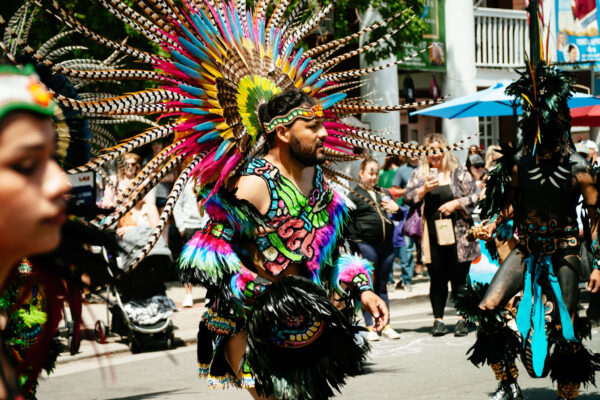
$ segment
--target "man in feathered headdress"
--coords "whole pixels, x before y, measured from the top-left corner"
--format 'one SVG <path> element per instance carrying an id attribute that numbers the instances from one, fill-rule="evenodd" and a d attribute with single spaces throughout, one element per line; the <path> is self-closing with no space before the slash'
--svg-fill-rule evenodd
<path id="1" fill-rule="evenodd" d="M 372 292 L 370 264 L 359 257 L 337 254 L 347 210 L 342 200 L 330 187 L 319 164 L 325 161 L 324 144 L 327 133 L 323 125 L 323 107 L 305 92 L 294 87 L 258 106 L 258 118 L 267 142 L 266 155 L 252 159 L 237 178 L 231 180 L 228 190 L 223 189 L 208 199 L 206 207 L 211 220 L 185 247 L 180 262 L 187 275 L 209 288 L 209 308 L 200 325 L 198 349 L 200 373 L 209 377 L 211 386 L 233 383 L 250 389 L 253 394 L 289 399 L 328 397 L 343 383 L 345 376 L 358 374 L 368 347 L 355 344 L 355 330 L 339 309 L 355 300 L 376 318 L 375 330 L 381 330 L 387 323 L 389 312 L 384 302 Z"/>
<path id="2" fill-rule="evenodd" d="M 490 364 L 500 384 L 491 400 L 521 399 L 522 395 L 516 380 L 518 373 L 514 360 L 519 352 L 528 373 L 533 377 L 549 376 L 558 383 L 558 399 L 575 399 L 581 384 L 594 383 L 596 371 L 600 370 L 600 355 L 589 352 L 580 341 L 591 334 L 589 323 L 578 316 L 578 286 L 581 267 L 579 255 L 580 245 L 576 212 L 576 207 L 581 196 L 590 216 L 589 236 L 595 258 L 587 290 L 595 293 L 600 289 L 600 249 L 597 238 L 597 223 L 598 191 L 596 185 L 596 174 L 586 160 L 576 152 L 570 134 L 571 121 L 568 104 L 574 79 L 571 75 L 540 62 L 536 67 L 530 66 L 506 91 L 519 99 L 524 112 L 519 124 L 523 135 L 523 149 L 518 155 L 505 145 L 499 165 L 491 172 L 486 197 L 482 204 L 483 215 L 490 219 L 478 232 L 480 238 L 503 240 L 511 238 L 517 228 L 519 243 L 505 260 L 488 287 L 475 284 L 462 296 L 458 306 L 459 312 L 481 325 L 470 358 L 475 365 Z M 522 288 L 523 292 L 515 315 L 503 307 Z M 516 329 L 510 327 L 509 322 L 515 319 Z"/>

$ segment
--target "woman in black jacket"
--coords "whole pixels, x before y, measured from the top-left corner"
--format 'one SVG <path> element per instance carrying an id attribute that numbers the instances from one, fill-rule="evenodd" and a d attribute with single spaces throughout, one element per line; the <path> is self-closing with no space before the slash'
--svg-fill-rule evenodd
<path id="1" fill-rule="evenodd" d="M 394 257 L 394 251 L 392 240 L 394 229 L 394 225 L 390 218 L 399 220 L 403 218 L 403 211 L 390 196 L 380 188 L 376 186 L 379 176 L 379 165 L 373 158 L 367 158 L 361 162 L 359 174 L 360 184 L 354 188 L 354 193 L 349 194 L 350 199 L 357 207 L 350 211 L 351 220 L 350 227 L 350 238 L 357 243 L 363 257 L 370 261 L 374 267 L 374 292 L 383 299 L 389 307 L 386 285 L 393 265 Z M 372 330 L 373 322 L 371 314 L 365 313 L 365 323 L 369 331 L 368 340 L 379 340 L 378 335 Z M 398 339 L 399 335 L 388 324 L 382 331 L 382 335 L 390 339 Z"/>

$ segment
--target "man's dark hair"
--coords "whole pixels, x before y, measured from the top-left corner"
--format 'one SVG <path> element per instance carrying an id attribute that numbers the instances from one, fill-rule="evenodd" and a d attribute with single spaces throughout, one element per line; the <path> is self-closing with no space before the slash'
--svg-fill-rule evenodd
<path id="1" fill-rule="evenodd" d="M 307 93 L 300 89 L 292 88 L 275 96 L 267 103 L 260 106 L 258 110 L 259 122 L 260 120 L 264 134 L 264 124 L 266 124 L 276 117 L 285 115 L 291 110 L 304 104 L 312 106 L 316 104 L 315 100 Z M 267 137 L 267 141 L 270 141 L 273 135 L 272 134 Z"/>

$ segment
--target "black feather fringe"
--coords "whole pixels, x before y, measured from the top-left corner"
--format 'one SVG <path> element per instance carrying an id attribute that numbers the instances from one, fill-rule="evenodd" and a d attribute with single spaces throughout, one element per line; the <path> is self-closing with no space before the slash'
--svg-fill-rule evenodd
<path id="1" fill-rule="evenodd" d="M 368 345 L 356 343 L 354 336 L 355 329 L 328 299 L 325 290 L 305 278 L 289 276 L 281 278 L 269 285 L 257 300 L 249 320 L 248 330 L 249 334 L 247 360 L 255 378 L 257 391 L 266 396 L 273 395 L 279 399 L 329 399 L 345 382 L 346 377 L 360 374 L 363 362 L 369 350 Z M 273 327 L 284 325 L 283 321 L 300 316 L 306 319 L 314 318 L 324 324 L 324 328 L 319 338 L 303 347 L 283 347 L 274 343 L 273 338 L 276 332 Z"/>
<path id="2" fill-rule="evenodd" d="M 504 365 L 509 365 L 514 362 L 519 353 L 521 347 L 521 343 L 519 335 L 505 324 L 504 326 L 495 330 L 483 328 L 479 329 L 477 333 L 477 339 L 474 345 L 468 350 L 467 354 L 471 354 L 468 359 L 475 365 L 479 367 L 485 364 L 500 363 Z"/>
<path id="3" fill-rule="evenodd" d="M 595 375 L 600 369 L 600 354 L 591 352 L 580 343 L 569 343 L 561 342 L 555 346 L 555 349 L 550 359 L 551 371 L 550 376 L 553 381 L 563 383 L 577 383 L 586 386 L 589 384 L 596 386 L 595 379 Z"/>
<path id="4" fill-rule="evenodd" d="M 489 286 L 489 283 L 484 284 L 470 281 L 460 289 L 456 295 L 454 300 L 456 309 L 459 315 L 463 316 L 468 323 L 472 325 L 475 325 L 480 323 L 483 317 L 483 311 L 478 307 L 483 297 Z"/>
<path id="5" fill-rule="evenodd" d="M 505 365 L 512 363 L 516 358 L 521 347 L 520 335 L 507 326 L 507 318 L 503 309 L 493 310 L 480 310 L 479 305 L 489 285 L 476 282 L 468 282 L 458 293 L 455 299 L 455 306 L 459 313 L 471 325 L 476 324 L 480 326 L 475 344 L 468 350 L 469 360 L 476 366 L 501 362 Z"/>
<path id="6" fill-rule="evenodd" d="M 515 163 L 516 150 L 508 144 L 504 143 L 500 143 L 501 150 L 497 151 L 503 155 L 497 161 L 496 165 L 488 174 L 488 179 L 486 182 L 486 194 L 479 204 L 481 208 L 481 218 L 486 219 L 490 218 L 503 210 L 505 203 L 505 194 L 511 182 L 511 173 Z"/>

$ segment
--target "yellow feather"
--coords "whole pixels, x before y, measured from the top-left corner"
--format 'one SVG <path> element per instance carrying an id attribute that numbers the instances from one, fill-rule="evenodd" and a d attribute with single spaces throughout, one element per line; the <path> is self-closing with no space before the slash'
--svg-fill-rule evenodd
<path id="1" fill-rule="evenodd" d="M 219 136 L 226 140 L 233 138 L 233 130 L 230 128 L 220 133 Z"/>
<path id="2" fill-rule="evenodd" d="M 214 84 L 210 84 L 206 83 L 208 84 L 202 84 L 201 87 L 206 91 L 214 92 L 216 93 L 218 91 L 216 86 Z"/>
<path id="3" fill-rule="evenodd" d="M 216 125 L 215 127 L 217 130 L 224 131 L 230 128 L 228 124 L 224 121 Z"/>
<path id="4" fill-rule="evenodd" d="M 528 97 L 523 93 L 521 94 L 524 99 L 531 105 L 531 107 L 535 109 L 534 105 L 532 103 Z"/>
<path id="5" fill-rule="evenodd" d="M 217 97 L 217 92 L 215 91 L 207 91 L 209 90 L 205 91 L 206 94 L 214 99 L 218 98 Z"/>
<path id="6" fill-rule="evenodd" d="M 296 72 L 296 67 L 292 67 L 288 73 L 288 76 L 291 78 L 289 79 L 295 80 Z"/>
<path id="7" fill-rule="evenodd" d="M 219 104 L 218 100 L 214 99 L 207 99 L 207 102 L 216 108 L 221 108 L 220 104 Z"/>
<path id="8" fill-rule="evenodd" d="M 211 66 L 206 63 L 207 62 L 202 62 L 202 66 L 208 71 L 212 74 L 211 75 L 215 77 L 216 78 L 222 78 L 223 76 L 220 72 Z"/>

